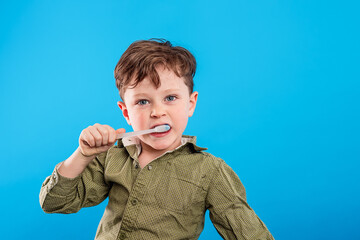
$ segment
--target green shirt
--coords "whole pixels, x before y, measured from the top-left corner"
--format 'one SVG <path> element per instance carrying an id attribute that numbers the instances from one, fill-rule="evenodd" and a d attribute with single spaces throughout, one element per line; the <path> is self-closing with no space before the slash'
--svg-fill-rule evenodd
<path id="1" fill-rule="evenodd" d="M 188 141 L 172 152 L 168 152 L 154 160 L 144 168 L 140 169 L 137 157 L 140 151 L 135 144 L 127 145 L 120 141 L 106 152 L 99 155 L 91 162 L 81 175 L 72 179 L 66 178 L 57 173 L 57 166 L 52 175 L 45 179 L 40 194 L 40 203 L 43 210 L 49 213 L 73 213 L 78 211 L 82 208 L 97 205 L 109 196 L 108 204 L 98 227 L 95 239 L 143 239 L 147 240 L 156 239 L 198 239 L 204 227 L 204 218 L 206 209 L 210 211 L 210 218 L 218 232 L 224 239 L 273 239 L 266 227 L 247 203 L 245 190 L 237 175 L 223 160 L 203 151 L 207 149 L 195 146 L 196 138 L 184 136 Z"/>

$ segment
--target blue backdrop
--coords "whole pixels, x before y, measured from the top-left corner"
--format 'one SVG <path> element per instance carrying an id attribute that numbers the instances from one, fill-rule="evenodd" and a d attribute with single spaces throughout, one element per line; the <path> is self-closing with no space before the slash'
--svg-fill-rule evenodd
<path id="1" fill-rule="evenodd" d="M 113 76 L 113 69 L 124 50 L 135 40 L 157 37 L 165 38 L 192 51 L 198 60 L 198 69 L 195 79 L 195 90 L 199 91 L 198 105 L 185 133 L 198 136 L 198 145 L 208 147 L 210 152 L 223 159 L 236 171 L 247 190 L 248 202 L 268 227 L 276 239 L 360 239 L 360 204 L 360 163 L 360 83 L 360 62 L 359 1 L 331 1 L 327 0 L 281 1 L 235 0 L 213 1 L 199 0 L 167 1 L 163 0 L 153 1 L 126 0 L 110 1 L 28 1 L 0 1 L 0 42 L 1 172 L 0 176 L 1 198 L 1 239 L 92 239 L 106 203 L 70 215 L 44 214 L 39 206 L 38 195 L 42 181 L 51 173 L 55 164 L 67 158 L 76 148 L 81 130 L 96 122 L 130 130 L 116 104 L 119 99 Z M 221 239 L 207 217 L 204 231 L 200 239 Z"/>

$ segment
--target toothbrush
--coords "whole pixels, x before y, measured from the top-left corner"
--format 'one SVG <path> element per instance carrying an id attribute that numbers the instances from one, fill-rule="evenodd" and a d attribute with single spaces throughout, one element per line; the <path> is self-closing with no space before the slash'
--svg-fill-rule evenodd
<path id="1" fill-rule="evenodd" d="M 157 126 L 154 128 L 146 130 L 142 130 L 138 131 L 124 133 L 118 134 L 117 135 L 116 139 L 120 139 L 122 138 L 135 136 L 147 134 L 154 133 L 159 133 L 168 131 L 170 128 L 170 126 L 166 124 Z"/>

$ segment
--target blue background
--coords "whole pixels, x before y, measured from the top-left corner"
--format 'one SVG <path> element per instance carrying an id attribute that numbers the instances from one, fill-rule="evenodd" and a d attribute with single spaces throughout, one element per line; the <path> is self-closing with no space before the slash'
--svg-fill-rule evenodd
<path id="1" fill-rule="evenodd" d="M 0 1 L 0 44 L 1 172 L 0 176 L 1 198 L 1 239 L 92 239 L 107 202 L 96 207 L 83 209 L 77 215 L 44 214 L 39 206 L 38 195 L 42 182 L 57 163 L 67 158 L 76 148 L 81 130 L 95 123 L 109 124 L 115 128 L 125 127 L 130 130 L 116 104 L 119 99 L 113 76 L 113 70 L 122 53 L 135 40 L 157 37 L 165 38 L 192 51 L 198 62 L 198 70 L 195 79 L 195 90 L 200 91 L 198 105 L 185 133 L 198 136 L 198 145 L 208 147 L 210 152 L 222 158 L 236 171 L 247 190 L 248 202 L 268 227 L 276 239 L 360 239 L 360 183 L 359 165 L 360 155 L 360 71 L 360 37 L 359 30 L 360 22 L 358 1 L 327 1 L 323 0 L 285 1 L 232 0 L 216 1 L 138 1 L 38 1 Z M 207 217 L 204 231 L 199 239 L 221 239 Z"/>

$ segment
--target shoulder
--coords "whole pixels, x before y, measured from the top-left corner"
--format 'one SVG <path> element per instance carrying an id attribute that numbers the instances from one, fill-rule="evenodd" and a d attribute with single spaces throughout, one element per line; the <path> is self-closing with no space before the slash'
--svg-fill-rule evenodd
<path id="1" fill-rule="evenodd" d="M 206 164 L 212 167 L 213 168 L 217 168 L 222 164 L 226 162 L 222 159 L 213 155 L 213 154 L 206 152 L 199 152 L 201 153 L 204 164 Z"/>
<path id="2" fill-rule="evenodd" d="M 197 156 L 201 158 L 203 162 L 213 166 L 216 167 L 220 166 L 220 165 L 225 163 L 226 162 L 222 159 L 208 152 L 202 151 L 196 151 L 198 152 L 193 152 L 194 156 Z"/>
<path id="3" fill-rule="evenodd" d="M 183 135 L 182 142 L 186 142 L 185 146 L 187 146 L 190 150 L 191 155 L 190 153 L 191 158 L 196 159 L 205 164 L 211 165 L 215 167 L 219 166 L 219 165 L 225 161 L 217 157 L 210 153 L 204 151 L 208 149 L 204 147 L 199 147 L 196 143 L 197 138 L 194 136 Z"/>
<path id="4" fill-rule="evenodd" d="M 116 158 L 126 158 L 128 155 L 126 148 L 122 145 L 113 145 L 106 153 L 106 157 L 107 159 Z"/>
<path id="5" fill-rule="evenodd" d="M 102 153 L 97 156 L 96 159 L 99 163 L 105 167 L 109 164 L 113 162 L 115 162 L 118 164 L 127 160 L 129 155 L 126 149 L 123 145 L 115 145 L 113 146 L 105 152 Z"/>
<path id="6" fill-rule="evenodd" d="M 212 177 L 214 177 L 218 178 L 222 176 L 223 177 L 228 178 L 228 177 L 239 180 L 239 178 L 235 171 L 221 158 L 217 157 L 210 153 L 204 152 L 200 152 L 203 156 L 203 164 L 204 164 L 210 167 L 208 169 L 211 173 Z"/>
<path id="7" fill-rule="evenodd" d="M 183 163 L 184 164 L 190 169 L 194 170 L 201 170 L 201 172 L 206 172 L 212 176 L 213 175 L 225 164 L 226 165 L 225 161 L 221 158 L 217 157 L 210 153 L 202 151 L 195 151 L 197 152 L 192 152 L 192 153 L 182 157 Z"/>

